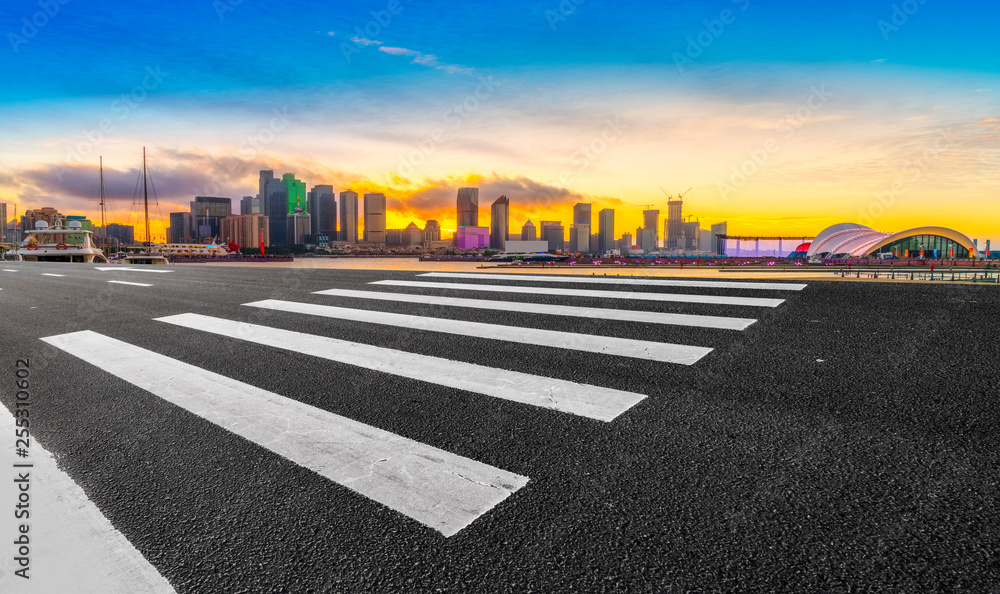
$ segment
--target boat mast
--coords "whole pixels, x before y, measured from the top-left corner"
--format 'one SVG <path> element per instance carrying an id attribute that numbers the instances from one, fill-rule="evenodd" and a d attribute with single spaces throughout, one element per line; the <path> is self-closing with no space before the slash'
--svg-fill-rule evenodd
<path id="1" fill-rule="evenodd" d="M 149 224 L 148 201 L 148 192 L 146 174 L 146 159 L 145 146 L 143 149 L 143 183 L 144 205 L 145 232 L 147 247 L 147 253 L 151 253 L 150 229 Z"/>
<path id="2" fill-rule="evenodd" d="M 101 235 L 106 239 L 107 235 L 106 233 L 105 200 L 105 190 L 103 178 L 103 156 L 100 157 L 100 196 L 101 218 Z M 105 247 L 107 242 L 105 240 Z"/>

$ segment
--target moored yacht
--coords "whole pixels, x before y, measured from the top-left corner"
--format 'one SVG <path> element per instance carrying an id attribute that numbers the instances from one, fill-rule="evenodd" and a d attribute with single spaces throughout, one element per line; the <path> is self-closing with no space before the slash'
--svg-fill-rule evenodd
<path id="1" fill-rule="evenodd" d="M 17 249 L 8 253 L 21 261 L 60 262 L 107 263 L 108 261 L 103 251 L 94 245 L 92 232 L 84 229 L 79 221 L 72 221 L 66 226 L 57 223 L 51 227 L 44 221 L 37 221 L 35 230 L 29 231 Z"/>

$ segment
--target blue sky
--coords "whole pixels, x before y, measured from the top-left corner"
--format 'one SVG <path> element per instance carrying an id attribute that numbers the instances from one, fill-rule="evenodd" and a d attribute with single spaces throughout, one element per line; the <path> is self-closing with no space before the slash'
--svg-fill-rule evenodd
<path id="1" fill-rule="evenodd" d="M 134 171 L 137 148 L 149 144 L 165 179 L 163 197 L 168 205 L 183 205 L 193 191 L 214 184 L 227 196 L 251 193 L 257 167 L 301 172 L 309 183 L 389 187 L 400 217 L 444 217 L 452 187 L 478 175 L 501 191 L 510 178 L 530 180 L 517 188 L 544 187 L 570 201 L 636 205 L 656 200 L 660 185 L 697 188 L 690 196 L 707 219 L 734 219 L 750 229 L 856 220 L 897 175 L 904 175 L 907 189 L 880 222 L 895 228 L 933 214 L 929 205 L 939 192 L 961 190 L 979 210 L 994 202 L 1000 54 L 994 30 L 1000 11 L 996 4 L 912 0 L 908 2 L 791 3 L 748 0 L 664 2 L 434 2 L 430 1 L 312 2 L 217 1 L 104 3 L 76 0 L 48 3 L 6 1 L 0 11 L 6 81 L 0 99 L 8 123 L 0 131 L 0 199 L 14 203 L 82 199 L 80 188 L 45 182 L 51 167 L 91 168 L 98 153 L 118 172 Z M 726 190 L 731 174 L 773 136 L 782 144 L 738 192 Z M 831 96 L 784 137 L 780 122 L 809 100 L 812 88 L 829 88 Z M 915 175 L 906 165 L 928 151 L 934 136 L 947 130 L 953 140 Z M 417 167 L 407 167 L 408 155 L 442 125 L 448 134 Z M 528 196 L 512 199 L 513 212 L 538 218 L 553 204 Z M 599 146 L 610 120 L 628 124 L 600 153 L 581 158 L 580 147 Z M 288 113 L 291 123 L 272 136 L 266 129 L 276 113 Z M 460 125 L 452 129 L 448 119 L 463 102 L 476 108 L 459 111 Z M 480 86 L 487 77 L 498 84 L 485 93 Z M 232 158 L 243 158 L 240 167 L 223 165 Z M 801 204 L 822 197 L 815 209 Z M 103 120 L 110 130 L 95 136 Z"/>

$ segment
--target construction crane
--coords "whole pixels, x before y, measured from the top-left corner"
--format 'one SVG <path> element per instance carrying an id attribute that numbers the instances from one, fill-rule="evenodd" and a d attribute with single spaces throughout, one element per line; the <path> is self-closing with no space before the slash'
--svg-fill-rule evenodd
<path id="1" fill-rule="evenodd" d="M 679 200 L 683 198 L 686 194 L 690 192 L 693 187 L 688 189 L 684 192 L 677 195 L 676 198 L 667 193 L 662 187 L 660 187 L 661 191 L 667 196 L 668 200 Z"/>

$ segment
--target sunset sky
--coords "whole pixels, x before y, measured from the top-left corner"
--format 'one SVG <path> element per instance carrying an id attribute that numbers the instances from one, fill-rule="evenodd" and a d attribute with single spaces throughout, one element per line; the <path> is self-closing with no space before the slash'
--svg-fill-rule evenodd
<path id="1" fill-rule="evenodd" d="M 686 191 L 684 210 L 707 224 L 728 220 L 730 233 L 812 235 L 831 224 L 850 221 L 893 232 L 924 224 L 953 227 L 975 238 L 1000 241 L 1000 48 L 995 31 L 1000 5 L 941 1 L 801 3 L 749 0 L 648 2 L 583 0 L 515 2 L 377 0 L 368 2 L 217 0 L 114 3 L 83 0 L 6 0 L 0 9 L 4 81 L 0 88 L 0 200 L 9 210 L 53 206 L 65 213 L 97 216 L 98 156 L 102 155 L 114 223 L 138 223 L 133 197 L 144 145 L 159 202 L 154 217 L 185 209 L 196 194 L 239 198 L 256 193 L 259 169 L 294 173 L 306 183 L 387 194 L 390 229 L 437 218 L 445 230 L 454 230 L 457 187 L 480 187 L 481 224 L 489 224 L 489 204 L 503 193 L 510 197 L 512 233 L 528 219 L 571 221 L 576 201 L 616 210 L 616 236 L 635 231 L 647 203 L 667 214 L 665 195 Z"/>

